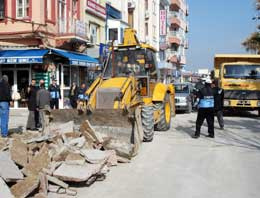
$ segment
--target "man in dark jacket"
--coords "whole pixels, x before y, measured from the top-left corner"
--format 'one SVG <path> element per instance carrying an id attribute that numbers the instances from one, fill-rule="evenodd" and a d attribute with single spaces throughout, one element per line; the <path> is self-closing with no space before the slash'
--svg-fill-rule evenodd
<path id="1" fill-rule="evenodd" d="M 36 80 L 34 79 L 32 79 L 31 84 L 28 88 L 27 90 L 28 102 L 28 106 L 29 114 L 26 128 L 28 129 L 26 130 L 37 130 L 37 127 L 39 119 L 37 108 L 36 101 L 36 96 L 37 92 L 39 89 L 36 85 Z"/>
<path id="2" fill-rule="evenodd" d="M 221 130 L 224 130 L 224 126 L 223 113 L 223 107 L 224 97 L 224 93 L 223 89 L 222 89 L 218 86 L 218 82 L 216 79 L 212 85 L 214 92 L 214 107 L 215 113 L 217 117 L 219 125 Z"/>
<path id="3" fill-rule="evenodd" d="M 10 86 L 8 83 L 8 76 L 4 75 L 1 80 L 0 83 L 0 123 L 1 133 L 2 137 L 7 137 L 8 135 L 8 131 L 9 113 L 9 109 L 11 98 L 11 91 Z"/>
<path id="4" fill-rule="evenodd" d="M 199 102 L 198 107 L 198 112 L 196 124 L 196 131 L 194 137 L 194 138 L 198 138 L 200 137 L 200 133 L 201 127 L 205 119 L 206 119 L 208 126 L 208 131 L 209 135 L 206 137 L 214 138 L 214 93 L 212 88 L 211 87 L 211 80 L 209 79 L 208 78 L 205 82 L 205 86 L 199 90 L 198 95 Z"/>
<path id="5" fill-rule="evenodd" d="M 52 82 L 51 86 L 50 84 L 48 91 L 49 90 L 51 96 L 51 100 L 50 105 L 51 109 L 59 109 L 59 99 L 61 99 L 61 93 L 59 85 L 57 85 L 57 83 L 56 79 L 53 79 Z"/>
<path id="6" fill-rule="evenodd" d="M 70 103 L 73 109 L 74 107 L 74 109 L 77 108 L 78 92 L 78 87 L 76 83 L 74 81 L 72 85 L 70 88 L 69 95 Z"/>
<path id="7" fill-rule="evenodd" d="M 49 91 L 45 89 L 44 82 L 44 80 L 41 80 L 40 83 L 40 88 L 37 93 L 36 98 L 37 109 L 39 110 L 41 124 L 42 126 L 42 131 L 44 131 L 46 127 L 47 118 L 46 117 L 45 112 L 49 110 L 50 109 L 50 105 L 51 97 Z"/>

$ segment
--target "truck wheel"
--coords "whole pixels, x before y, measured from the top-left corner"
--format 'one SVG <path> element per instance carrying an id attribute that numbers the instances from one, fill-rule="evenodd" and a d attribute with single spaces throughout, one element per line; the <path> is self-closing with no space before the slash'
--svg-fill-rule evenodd
<path id="1" fill-rule="evenodd" d="M 154 119 L 153 115 L 154 111 L 153 110 L 153 106 L 143 106 L 142 108 L 141 115 L 143 130 L 144 134 L 143 141 L 146 142 L 151 142 L 153 140 L 154 132 Z"/>
<path id="2" fill-rule="evenodd" d="M 166 131 L 170 129 L 171 121 L 171 109 L 170 98 L 169 94 L 167 94 L 164 100 L 164 102 L 158 103 L 157 102 L 156 107 L 159 111 L 160 109 L 160 116 L 159 121 L 155 126 L 155 130 L 160 131 Z"/>

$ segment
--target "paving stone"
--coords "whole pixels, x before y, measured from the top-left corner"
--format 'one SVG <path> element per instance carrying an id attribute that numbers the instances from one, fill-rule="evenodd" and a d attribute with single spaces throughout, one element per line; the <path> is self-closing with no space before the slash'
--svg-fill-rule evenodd
<path id="1" fill-rule="evenodd" d="M 99 150 L 95 149 L 83 149 L 80 151 L 82 156 L 84 156 L 86 160 L 90 163 L 96 164 L 101 163 L 107 160 L 108 158 L 108 156 L 106 152 L 104 151 Z"/>
<path id="2" fill-rule="evenodd" d="M 66 194 L 70 196 L 76 196 L 77 195 L 77 191 L 75 190 L 73 190 L 69 188 L 67 189 L 66 190 Z"/>
<path id="3" fill-rule="evenodd" d="M 14 162 L 19 165 L 23 167 L 27 164 L 28 157 L 27 144 L 26 144 L 19 139 L 14 139 L 11 144 L 10 151 L 11 157 Z"/>
<path id="4" fill-rule="evenodd" d="M 58 191 L 61 187 L 57 185 L 53 185 L 49 184 L 48 187 L 48 191 L 50 192 L 57 193 Z"/>
<path id="5" fill-rule="evenodd" d="M 21 181 L 20 181 L 13 186 L 11 187 L 11 191 L 15 197 L 21 198 L 25 198 L 26 197 L 36 189 L 39 185 L 39 178 L 36 176 L 32 176 L 25 178 L 25 180 Z"/>
<path id="6" fill-rule="evenodd" d="M 39 191 L 45 195 L 47 195 L 48 191 L 48 181 L 46 175 L 43 173 L 39 173 L 40 186 Z"/>
<path id="7" fill-rule="evenodd" d="M 3 198 L 14 198 L 14 197 L 11 192 L 9 188 L 1 177 L 0 178 L 0 197 Z"/>
<path id="8" fill-rule="evenodd" d="M 76 138 L 69 141 L 68 143 L 70 146 L 74 146 L 78 148 L 81 148 L 85 145 L 86 141 L 85 137 L 78 137 L 80 138 Z"/>
<path id="9" fill-rule="evenodd" d="M 22 173 L 11 159 L 11 158 L 8 152 L 0 152 L 0 176 L 7 182 L 14 182 L 18 180 L 22 180 L 24 178 Z"/>
<path id="10" fill-rule="evenodd" d="M 83 122 L 80 127 L 80 132 L 81 132 L 83 136 L 85 136 L 86 139 L 90 139 L 91 141 L 99 143 L 103 142 L 102 136 L 101 138 L 91 125 L 88 120 L 87 120 Z"/>
<path id="11" fill-rule="evenodd" d="M 50 158 L 48 154 L 48 149 L 47 145 L 44 145 L 38 154 L 32 158 L 31 162 L 26 165 L 23 170 L 23 173 L 28 176 L 31 175 L 37 175 L 43 168 L 47 168 L 49 163 L 50 163 Z"/>
<path id="12" fill-rule="evenodd" d="M 70 153 L 66 158 L 65 163 L 71 165 L 84 165 L 86 161 L 85 158 L 80 155 L 81 154 Z"/>
<path id="13" fill-rule="evenodd" d="M 110 166 L 117 166 L 118 162 L 117 156 L 115 151 L 113 150 L 106 150 L 105 152 L 108 156 L 107 165 Z"/>
<path id="14" fill-rule="evenodd" d="M 48 181 L 52 182 L 52 183 L 57 185 L 66 189 L 70 186 L 69 185 L 55 177 L 53 177 L 48 175 L 46 176 Z"/>
<path id="15" fill-rule="evenodd" d="M 91 176 L 98 173 L 102 169 L 102 165 L 100 164 L 94 164 L 76 165 L 68 165 L 64 163 L 52 174 L 56 177 L 64 181 L 68 181 L 79 182 L 87 181 Z"/>

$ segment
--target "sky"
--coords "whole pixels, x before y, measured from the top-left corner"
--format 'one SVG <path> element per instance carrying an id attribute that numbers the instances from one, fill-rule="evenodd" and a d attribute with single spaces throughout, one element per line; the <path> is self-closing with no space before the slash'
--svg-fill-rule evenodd
<path id="1" fill-rule="evenodd" d="M 241 44 L 250 34 L 256 30 L 256 21 L 251 19 L 256 15 L 254 8 L 254 4 L 255 0 L 188 0 L 190 14 L 188 18 L 189 24 L 189 31 L 188 35 L 189 43 L 189 48 L 187 51 L 187 65 L 184 69 L 189 70 L 196 71 L 200 68 L 206 68 L 213 69 L 214 55 L 218 53 L 247 53 Z"/>

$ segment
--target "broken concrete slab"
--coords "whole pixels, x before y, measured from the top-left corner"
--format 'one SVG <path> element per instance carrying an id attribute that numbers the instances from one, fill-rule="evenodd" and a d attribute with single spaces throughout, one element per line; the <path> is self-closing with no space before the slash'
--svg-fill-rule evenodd
<path id="1" fill-rule="evenodd" d="M 50 158 L 48 154 L 48 149 L 47 145 L 44 145 L 40 151 L 39 154 L 33 157 L 30 163 L 29 163 L 24 167 L 23 172 L 26 176 L 33 175 L 37 175 L 43 168 L 47 168 L 49 163 L 50 163 Z"/>
<path id="2" fill-rule="evenodd" d="M 56 124 L 51 126 L 51 130 L 56 132 L 59 133 L 70 133 L 74 131 L 74 121 L 68 121 L 70 122 L 60 124 Z"/>
<path id="3" fill-rule="evenodd" d="M 25 180 L 21 181 L 20 181 L 13 186 L 11 187 L 11 191 L 15 197 L 24 198 L 26 197 L 36 189 L 39 185 L 39 178 L 36 176 L 32 176 L 25 178 Z"/>
<path id="4" fill-rule="evenodd" d="M 58 151 L 57 149 L 54 155 L 53 154 L 52 160 L 57 162 L 61 161 L 65 161 L 66 158 L 70 152 L 69 151 L 68 147 L 63 145 L 62 146 L 58 148 Z"/>
<path id="5" fill-rule="evenodd" d="M 48 196 L 42 193 L 37 193 L 39 194 L 34 195 L 34 198 L 48 198 Z"/>
<path id="6" fill-rule="evenodd" d="M 66 157 L 65 162 L 66 164 L 71 165 L 84 165 L 86 161 L 85 158 L 80 155 L 80 154 L 71 153 Z"/>
<path id="7" fill-rule="evenodd" d="M 25 139 L 25 143 L 29 144 L 35 142 L 41 142 L 49 140 L 55 137 L 57 135 L 53 134 L 48 134 L 41 136 L 26 140 Z"/>
<path id="8" fill-rule="evenodd" d="M 40 192 L 47 196 L 48 190 L 48 181 L 46 175 L 43 173 L 39 173 L 39 177 L 40 183 L 39 192 Z"/>
<path id="9" fill-rule="evenodd" d="M 11 159 L 11 158 L 8 152 L 0 152 L 0 176 L 7 182 L 14 182 L 18 180 L 22 180 L 24 178 L 22 173 Z"/>
<path id="10" fill-rule="evenodd" d="M 69 141 L 68 144 L 68 145 L 73 146 L 74 146 L 80 149 L 81 148 L 85 145 L 86 141 L 85 137 L 84 136 L 82 137 L 76 138 Z"/>
<path id="11" fill-rule="evenodd" d="M 117 156 L 115 151 L 113 150 L 106 150 L 105 152 L 108 156 L 107 165 L 110 166 L 117 166 L 118 162 Z"/>
<path id="12" fill-rule="evenodd" d="M 64 181 L 82 182 L 86 181 L 93 175 L 98 173 L 102 169 L 102 165 L 100 164 L 94 164 L 76 165 L 69 165 L 64 163 L 52 174 L 56 177 Z"/>
<path id="13" fill-rule="evenodd" d="M 67 189 L 66 190 L 66 194 L 70 196 L 76 196 L 77 195 L 77 191 L 69 188 Z"/>
<path id="14" fill-rule="evenodd" d="M 48 189 L 49 192 L 58 193 L 58 191 L 61 187 L 60 186 L 54 185 L 49 184 Z"/>
<path id="15" fill-rule="evenodd" d="M 117 159 L 118 163 L 129 163 L 132 162 L 128 159 L 123 157 L 117 156 Z"/>
<path id="16" fill-rule="evenodd" d="M 14 197 L 9 188 L 2 178 L 0 176 L 0 196 L 4 198 L 14 198 Z"/>
<path id="17" fill-rule="evenodd" d="M 46 176 L 48 181 L 52 183 L 57 185 L 66 189 L 70 186 L 69 185 L 62 181 L 57 178 L 47 175 L 48 176 Z"/>
<path id="18" fill-rule="evenodd" d="M 102 137 L 100 136 L 99 135 L 94 129 L 91 125 L 88 120 L 87 120 L 83 122 L 80 127 L 80 132 L 81 132 L 83 136 L 85 136 L 86 139 L 91 139 L 93 142 L 102 143 L 103 141 Z"/>
<path id="19" fill-rule="evenodd" d="M 81 155 L 85 157 L 85 158 L 89 163 L 96 164 L 102 163 L 108 159 L 108 156 L 106 152 L 104 151 L 99 150 L 95 149 L 83 149 L 79 152 L 81 152 Z"/>
<path id="20" fill-rule="evenodd" d="M 12 140 L 10 149 L 11 159 L 17 164 L 23 167 L 27 164 L 28 156 L 27 144 L 26 144 L 19 139 L 13 139 L 13 142 Z"/>

